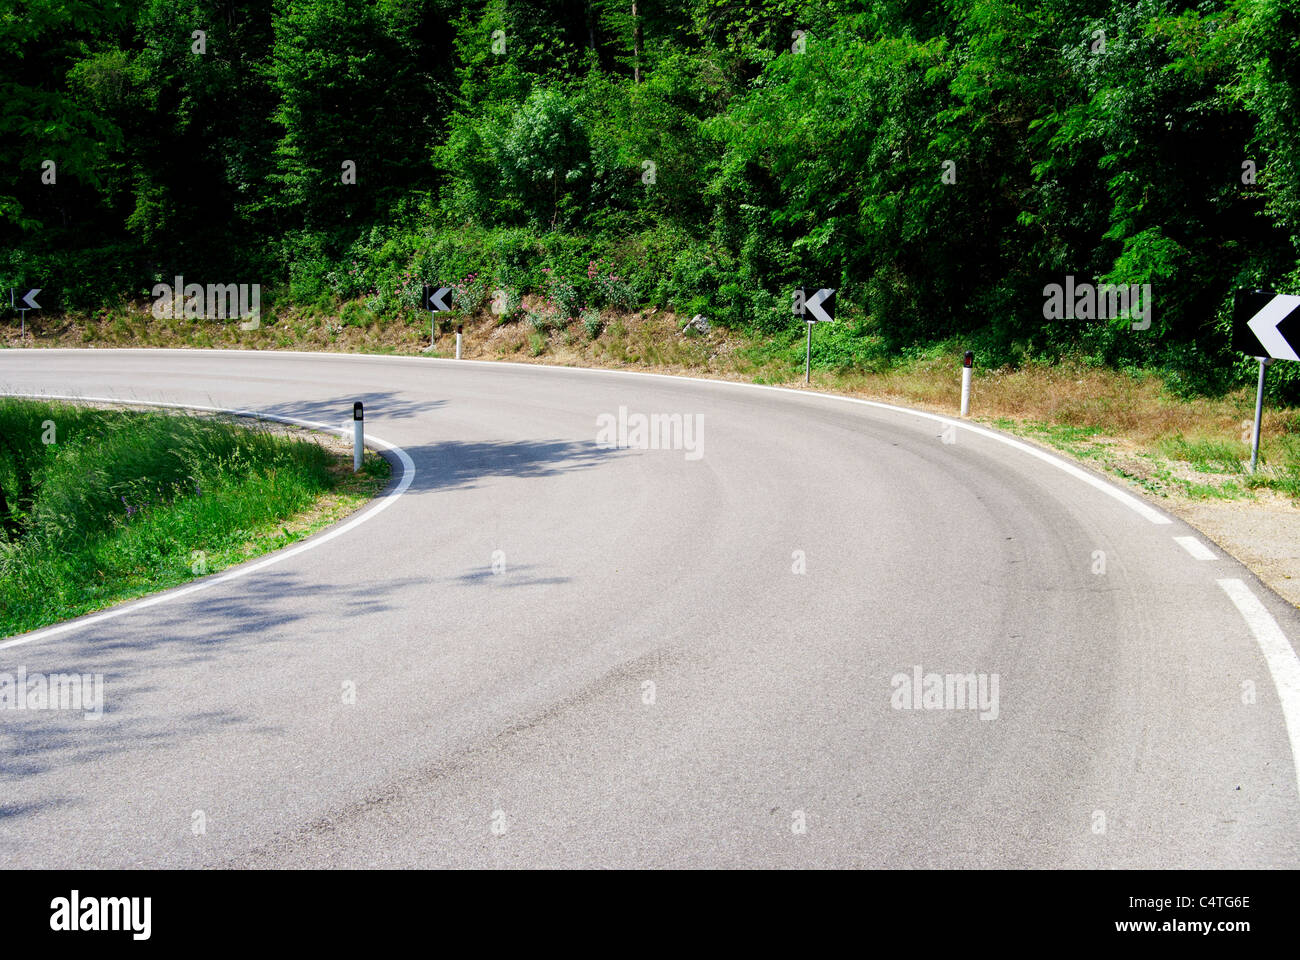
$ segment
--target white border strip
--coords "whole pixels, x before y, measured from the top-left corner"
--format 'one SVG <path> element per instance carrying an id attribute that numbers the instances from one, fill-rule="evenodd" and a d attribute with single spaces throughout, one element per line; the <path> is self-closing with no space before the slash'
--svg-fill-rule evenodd
<path id="1" fill-rule="evenodd" d="M 1198 539 L 1192 536 L 1177 536 L 1173 538 L 1192 558 L 1203 561 L 1213 561 L 1218 559 L 1214 553 Z"/>
<path id="2" fill-rule="evenodd" d="M 1218 579 L 1217 583 L 1225 592 L 1239 611 L 1261 648 L 1279 698 L 1290 742 L 1293 762 L 1296 771 L 1297 789 L 1300 792 L 1300 659 L 1277 623 L 1254 593 L 1240 579 Z"/>
<path id="3" fill-rule="evenodd" d="M 888 403 L 815 391 L 698 377 L 635 371 L 487 360 L 459 360 L 432 357 L 334 353 L 319 351 L 265 350 L 227 350 L 202 348 L 32 348 L 44 354 L 69 354 L 139 353 L 146 354 L 201 354 L 244 357 L 263 356 L 282 360 L 296 357 L 341 360 L 360 360 L 453 366 L 480 365 L 513 370 L 548 370 L 620 377 L 627 376 L 667 379 L 691 383 L 782 392 L 799 396 L 852 403 L 915 416 L 960 428 L 1004 444 L 1057 468 L 1121 503 L 1153 524 L 1164 525 L 1173 523 L 1172 519 L 1151 505 L 1121 489 L 1112 483 L 1044 450 L 1009 436 L 964 421 Z"/>
<path id="4" fill-rule="evenodd" d="M 402 475 L 397 486 L 377 502 L 342 524 L 313 537 L 296 547 L 279 551 L 260 561 L 240 564 L 228 572 L 179 588 L 173 588 L 142 600 L 126 603 L 52 627 L 38 630 L 0 643 L 2 650 L 46 639 L 159 604 L 172 601 L 210 587 L 245 577 L 328 542 L 350 531 L 392 505 L 411 486 L 415 473 L 414 463 L 402 448 L 373 435 L 367 435 L 367 441 L 395 454 L 402 464 Z M 318 422 L 251 411 L 184 403 L 168 403 L 68 395 L 0 393 L 0 396 L 172 408 L 222 413 L 303 426 L 348 435 L 349 429 Z"/>

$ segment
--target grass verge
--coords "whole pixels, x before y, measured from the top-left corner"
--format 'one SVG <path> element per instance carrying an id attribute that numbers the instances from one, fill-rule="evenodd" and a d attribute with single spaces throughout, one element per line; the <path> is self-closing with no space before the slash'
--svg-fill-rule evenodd
<path id="1" fill-rule="evenodd" d="M 361 473 L 353 474 L 346 444 L 277 425 L 182 413 L 109 409 L 0 397 L 0 636 L 18 634 L 213 573 L 296 542 L 357 509 L 386 485 L 390 469 L 385 459 L 368 451 Z"/>

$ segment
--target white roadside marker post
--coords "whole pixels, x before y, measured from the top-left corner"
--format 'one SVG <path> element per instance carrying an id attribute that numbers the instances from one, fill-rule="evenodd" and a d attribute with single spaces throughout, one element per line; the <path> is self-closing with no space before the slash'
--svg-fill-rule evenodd
<path id="1" fill-rule="evenodd" d="M 969 407 L 973 360 L 973 352 L 968 350 L 964 355 L 962 376 L 960 416 L 965 417 L 969 415 Z"/>
<path id="2" fill-rule="evenodd" d="M 462 339 L 463 325 L 458 323 L 456 331 L 455 359 L 460 360 L 462 355 Z"/>
<path id="3" fill-rule="evenodd" d="M 359 471 L 362 463 L 364 442 L 364 420 L 363 405 L 361 401 L 355 401 L 353 412 L 353 426 L 354 452 L 353 450 L 354 473 Z"/>

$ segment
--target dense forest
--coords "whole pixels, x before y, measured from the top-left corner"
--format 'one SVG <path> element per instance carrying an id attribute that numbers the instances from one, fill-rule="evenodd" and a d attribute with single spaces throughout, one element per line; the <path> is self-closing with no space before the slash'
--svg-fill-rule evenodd
<path id="1" fill-rule="evenodd" d="M 455 284 L 457 305 L 512 321 L 526 309 L 576 317 L 584 305 L 630 309 L 652 305 L 771 337 L 802 336 L 791 293 L 799 285 L 837 287 L 838 316 L 867 352 L 902 355 L 920 345 L 962 337 L 990 365 L 1072 355 L 1092 363 L 1165 369 L 1190 390 L 1215 390 L 1252 375 L 1253 362 L 1228 348 L 1232 289 L 1248 285 L 1300 293 L 1300 5 L 1293 0 L 1043 0 L 750 0 L 137 0 L 9 0 L 1 16 L 0 277 L 4 286 L 42 286 L 44 307 L 72 311 L 149 298 L 151 287 L 178 274 L 197 281 L 259 284 L 292 302 L 340 304 L 360 297 L 382 318 L 413 314 L 423 282 Z M 1046 317 L 1043 288 L 1068 274 L 1082 282 L 1151 285 L 1151 323 Z M 1300 373 L 1279 370 L 1275 389 L 1300 396 Z"/>

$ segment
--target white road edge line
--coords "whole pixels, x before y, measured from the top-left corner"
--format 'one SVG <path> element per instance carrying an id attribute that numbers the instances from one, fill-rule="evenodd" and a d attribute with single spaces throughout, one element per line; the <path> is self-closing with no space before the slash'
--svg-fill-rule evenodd
<path id="1" fill-rule="evenodd" d="M 1296 774 L 1297 790 L 1300 791 L 1300 660 L 1279 626 L 1255 594 L 1240 579 L 1218 579 L 1217 583 L 1225 592 L 1239 611 L 1261 648 L 1280 701 L 1291 746 L 1293 764 Z"/>
<path id="2" fill-rule="evenodd" d="M 50 638 L 156 605 L 168 602 L 217 585 L 248 576 L 328 542 L 350 531 L 392 505 L 411 486 L 415 473 L 414 463 L 403 448 L 368 433 L 367 441 L 395 454 L 402 464 L 402 475 L 397 486 L 378 501 L 343 523 L 295 547 L 279 551 L 260 561 L 242 564 L 229 571 L 186 586 L 167 590 L 142 600 L 125 603 L 85 617 L 52 627 L 41 629 L 0 643 L 2 650 Z M 51 400 L 111 403 L 116 404 L 198 410 L 223 413 L 314 428 L 351 436 L 351 423 L 346 428 L 307 420 L 251 411 L 192 404 L 125 400 L 114 398 L 64 395 L 0 393 L 0 396 L 24 397 Z"/>
<path id="3" fill-rule="evenodd" d="M 1028 454 L 1065 472 L 1120 502 L 1154 524 L 1171 524 L 1172 520 L 1154 508 L 1105 480 L 1045 451 L 1024 442 L 962 420 L 883 402 L 792 388 L 634 371 L 613 371 L 596 368 L 575 368 L 536 364 L 512 364 L 495 361 L 458 361 L 439 358 L 394 358 L 388 359 L 410 359 L 417 362 L 444 364 L 459 364 L 472 363 L 488 365 L 582 371 L 593 374 L 651 377 L 777 392 L 857 404 L 923 418 L 946 426 L 950 425 L 996 441 Z"/>
<path id="4" fill-rule="evenodd" d="M 122 353 L 184 353 L 274 357 L 281 360 L 296 358 L 325 358 L 344 361 L 356 360 L 461 366 L 480 365 L 519 370 L 550 370 L 618 377 L 627 376 L 667 379 L 692 383 L 789 393 L 798 396 L 853 403 L 910 415 L 960 428 L 1007 445 L 1061 470 L 1121 503 L 1153 524 L 1165 525 L 1174 522 L 1168 516 L 1108 481 L 1035 446 L 965 421 L 887 403 L 808 390 L 677 375 L 556 365 L 406 356 L 331 353 L 319 351 L 244 350 L 140 348 L 42 348 L 51 353 L 101 353 L 106 349 Z"/>
<path id="5" fill-rule="evenodd" d="M 1172 538 L 1181 546 L 1195 559 L 1213 561 L 1219 558 L 1197 538 L 1190 536 L 1177 536 Z"/>

